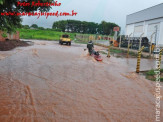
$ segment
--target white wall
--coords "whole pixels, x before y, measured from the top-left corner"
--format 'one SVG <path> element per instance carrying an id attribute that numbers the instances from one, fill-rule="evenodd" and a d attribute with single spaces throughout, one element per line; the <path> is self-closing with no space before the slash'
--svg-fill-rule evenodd
<path id="1" fill-rule="evenodd" d="M 163 47 L 163 22 L 161 22 L 160 25 L 160 33 L 159 46 L 162 47 Z"/>
<path id="2" fill-rule="evenodd" d="M 150 42 L 152 33 L 154 33 L 156 30 L 155 26 L 157 25 L 158 29 L 157 32 L 158 30 L 157 35 L 157 39 L 156 39 L 155 39 L 155 35 L 153 36 L 152 41 L 154 44 L 155 40 L 158 40 L 156 41 L 159 43 L 157 44 L 163 47 L 163 18 L 159 18 L 157 19 L 151 20 L 138 23 L 130 24 L 131 25 L 126 25 L 126 33 L 124 34 L 128 35 L 132 33 L 133 33 L 131 37 L 138 37 L 143 33 L 144 33 L 143 37 L 147 37 L 149 40 Z"/>
<path id="3" fill-rule="evenodd" d="M 135 26 L 134 29 L 134 37 L 140 37 L 140 36 L 144 31 L 144 26 L 142 25 L 138 25 L 140 26 Z"/>
<path id="4" fill-rule="evenodd" d="M 149 24 L 147 28 L 147 33 L 146 37 L 151 40 L 151 35 L 156 32 L 156 25 L 157 27 L 157 34 L 158 35 L 154 34 L 152 39 L 152 43 L 155 43 L 155 41 L 158 45 L 158 42 L 160 39 L 159 40 L 160 36 L 160 23 L 151 23 L 153 24 Z"/>
<path id="5" fill-rule="evenodd" d="M 129 35 L 128 36 L 132 33 L 131 37 L 133 37 L 134 28 L 134 24 L 130 24 L 132 25 L 126 25 L 126 31 L 125 35 Z"/>

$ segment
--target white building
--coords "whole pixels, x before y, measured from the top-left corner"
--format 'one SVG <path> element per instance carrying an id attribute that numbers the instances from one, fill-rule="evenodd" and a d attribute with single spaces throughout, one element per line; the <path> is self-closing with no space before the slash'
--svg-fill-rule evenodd
<path id="1" fill-rule="evenodd" d="M 131 33 L 131 37 L 140 37 L 141 34 L 143 34 L 143 37 L 147 37 L 150 41 L 152 40 L 152 44 L 153 43 L 157 42 L 155 43 L 157 44 L 161 47 L 163 47 L 163 3 L 158 5 L 157 5 L 146 9 L 132 14 L 128 15 L 126 19 L 126 35 L 130 35 Z M 153 38 L 151 39 L 151 35 L 153 34 Z M 153 33 L 158 33 L 156 34 Z"/>

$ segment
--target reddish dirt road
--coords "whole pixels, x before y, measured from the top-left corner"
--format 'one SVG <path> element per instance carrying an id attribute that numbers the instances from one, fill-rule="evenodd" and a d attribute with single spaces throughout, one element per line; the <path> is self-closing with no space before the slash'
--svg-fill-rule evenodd
<path id="1" fill-rule="evenodd" d="M 97 62 L 87 55 L 87 52 L 84 52 L 85 45 L 72 44 L 72 46 L 61 46 L 54 42 L 35 42 L 34 46 L 22 48 L 18 48 L 14 50 L 3 53 L 3 58 L 0 58 L 0 112 L 0 122 L 155 122 L 155 83 L 147 80 L 145 78 L 134 73 L 136 63 L 136 59 L 119 59 L 112 57 L 110 60 L 103 56 L 104 60 L 103 62 Z M 145 69 L 153 67 L 151 61 L 147 61 L 143 67 Z M 163 106 L 161 106 L 161 112 L 163 112 Z M 163 113 L 160 117 L 163 118 Z M 147 60 L 141 60 L 144 62 Z M 163 102 L 162 98 L 160 102 Z"/>

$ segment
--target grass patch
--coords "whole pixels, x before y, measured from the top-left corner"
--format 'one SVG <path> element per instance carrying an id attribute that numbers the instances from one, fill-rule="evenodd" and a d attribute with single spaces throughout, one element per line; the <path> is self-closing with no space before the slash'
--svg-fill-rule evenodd
<path id="1" fill-rule="evenodd" d="M 151 70 L 145 73 L 147 74 L 145 75 L 150 76 L 154 76 L 155 74 L 154 70 Z"/>
<path id="2" fill-rule="evenodd" d="M 116 49 L 112 49 L 111 47 L 110 52 L 113 53 L 123 53 L 124 51 Z"/>
<path id="3" fill-rule="evenodd" d="M 88 44 L 88 42 L 81 41 L 75 40 L 74 41 L 75 43 L 82 44 Z"/>
<path id="4" fill-rule="evenodd" d="M 142 73 L 146 76 L 146 79 L 153 81 L 157 80 L 156 79 L 154 70 L 153 69 L 145 72 Z M 161 73 L 159 74 L 161 74 L 160 79 L 161 82 L 163 82 L 163 69 L 160 70 Z"/>
<path id="5" fill-rule="evenodd" d="M 118 54 L 118 57 L 126 57 L 127 53 L 127 50 L 114 49 L 110 49 L 111 54 L 112 53 L 114 53 Z M 129 55 L 129 56 L 133 58 L 137 58 L 138 57 L 138 53 L 134 52 L 131 52 L 130 50 Z M 141 58 L 145 58 L 149 59 L 150 57 L 151 56 L 147 56 L 141 55 Z"/>
<path id="6" fill-rule="evenodd" d="M 75 35 L 77 34 L 73 33 L 67 33 L 59 32 L 52 30 L 36 30 L 32 29 L 34 30 L 30 29 L 18 29 L 18 30 L 20 33 L 20 38 L 25 39 L 33 39 L 48 40 L 55 40 L 55 41 L 60 39 L 60 38 L 62 34 L 67 34 L 71 36 L 69 37 L 73 40 L 75 39 Z"/>

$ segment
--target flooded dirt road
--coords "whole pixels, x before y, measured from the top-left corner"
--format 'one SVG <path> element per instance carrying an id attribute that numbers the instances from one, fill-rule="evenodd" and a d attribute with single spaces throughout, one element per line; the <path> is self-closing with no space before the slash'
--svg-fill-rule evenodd
<path id="1" fill-rule="evenodd" d="M 43 42 L 35 41 L 35 45 L 28 47 L 18 48 L 12 51 L 0 52 L 0 54 L 4 57 L 0 59 L 0 122 L 155 122 L 155 83 L 147 80 L 145 78 L 134 73 L 136 65 L 136 61 L 133 59 L 118 59 L 114 57 L 109 59 L 103 56 L 104 60 L 103 62 L 97 62 L 91 57 L 87 56 L 87 52 L 84 50 L 86 45 L 72 44 L 72 47 L 66 46 L 61 46 L 55 42 Z M 144 62 L 146 61 L 142 59 L 145 69 L 153 67 L 153 61 Z M 161 112 L 163 112 L 163 106 L 161 106 Z M 162 98 L 160 102 L 163 102 Z M 163 118 L 162 114 L 160 118 Z"/>

